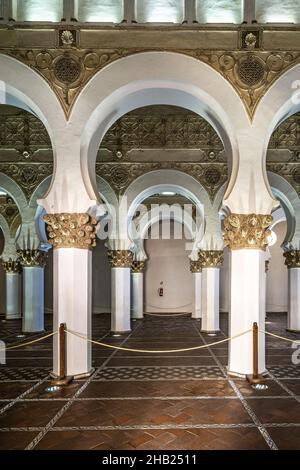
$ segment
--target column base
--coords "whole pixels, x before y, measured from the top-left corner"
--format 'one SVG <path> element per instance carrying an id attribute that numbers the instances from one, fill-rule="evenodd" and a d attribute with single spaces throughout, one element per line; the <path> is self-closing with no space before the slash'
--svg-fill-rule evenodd
<path id="1" fill-rule="evenodd" d="M 244 374 L 228 370 L 228 365 L 226 368 L 227 374 L 229 377 L 236 378 L 247 379 L 248 381 L 248 377 L 252 377 L 252 374 Z M 262 377 L 263 377 L 267 375 L 268 373 L 266 369 L 265 371 L 261 373 L 257 376 Z"/>
<path id="2" fill-rule="evenodd" d="M 18 314 L 17 315 L 13 315 L 5 316 L 5 320 L 7 321 L 11 320 L 22 319 L 22 316 Z"/>
<path id="3" fill-rule="evenodd" d="M 131 333 L 132 330 L 127 330 L 125 331 L 111 331 L 110 334 L 112 336 L 117 335 L 121 335 L 121 336 Z"/>
<path id="4" fill-rule="evenodd" d="M 202 333 L 211 334 L 217 334 L 221 332 L 221 330 L 220 329 L 216 330 L 202 330 L 201 328 L 200 332 Z"/>
<path id="5" fill-rule="evenodd" d="M 256 375 L 258 376 L 253 376 L 253 374 L 246 376 L 247 382 L 252 385 L 260 384 L 265 382 L 266 381 L 266 377 L 265 377 L 261 374 Z"/>
<path id="6" fill-rule="evenodd" d="M 76 374 L 73 376 L 68 376 L 64 378 L 61 379 L 60 377 L 53 372 L 50 372 L 50 377 L 55 381 L 70 379 L 71 378 L 68 383 L 70 383 L 70 381 L 75 380 L 86 378 L 90 377 L 95 371 L 95 368 L 91 368 L 89 372 L 80 374 Z"/>
<path id="7" fill-rule="evenodd" d="M 26 334 L 37 333 L 44 333 L 47 331 L 43 329 L 44 330 L 23 330 L 22 328 L 22 333 Z"/>
<path id="8" fill-rule="evenodd" d="M 298 333 L 299 335 L 300 331 L 300 330 L 294 329 L 286 328 L 286 331 L 289 332 L 294 333 Z"/>

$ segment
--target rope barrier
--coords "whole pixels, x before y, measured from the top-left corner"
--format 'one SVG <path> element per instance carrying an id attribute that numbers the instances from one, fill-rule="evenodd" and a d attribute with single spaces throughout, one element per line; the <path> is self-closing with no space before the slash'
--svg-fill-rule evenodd
<path id="1" fill-rule="evenodd" d="M 132 348 L 128 348 L 124 347 L 111 345 L 94 340 L 87 338 L 80 334 L 67 329 L 66 332 L 81 339 L 85 340 L 90 343 L 117 350 L 121 350 L 131 352 L 137 352 L 153 354 L 159 354 L 180 352 L 184 352 L 212 347 L 218 344 L 224 343 L 242 336 L 252 331 L 252 329 L 247 330 L 243 332 L 232 337 L 227 338 L 222 340 L 207 344 L 193 347 L 189 348 L 185 348 L 168 350 L 148 350 Z"/>
<path id="2" fill-rule="evenodd" d="M 179 313 L 171 313 L 167 314 L 155 313 L 145 312 L 144 315 L 147 315 L 157 317 L 169 317 L 182 316 L 189 315 L 191 314 L 187 312 Z"/>
<path id="3" fill-rule="evenodd" d="M 4 348 L 0 349 L 0 352 L 14 349 L 21 348 L 21 347 L 36 343 L 48 338 L 57 334 L 57 332 L 53 332 L 34 340 L 27 342 L 23 343 L 18 343 L 14 345 Z"/>
<path id="4" fill-rule="evenodd" d="M 300 338 L 299 340 L 295 339 L 286 338 L 279 335 L 273 334 L 275 333 L 268 332 L 264 330 L 259 330 L 260 332 L 273 337 L 289 342 L 294 343 L 299 343 L 300 345 Z"/>

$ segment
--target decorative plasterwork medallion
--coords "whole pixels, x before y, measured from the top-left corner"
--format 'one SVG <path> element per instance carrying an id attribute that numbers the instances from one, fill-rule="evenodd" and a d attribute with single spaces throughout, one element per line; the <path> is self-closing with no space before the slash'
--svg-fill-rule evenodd
<path id="1" fill-rule="evenodd" d="M 272 222 L 273 219 L 271 215 L 253 214 L 232 214 L 224 219 L 224 240 L 225 246 L 229 246 L 232 250 L 245 249 L 260 249 L 265 250 L 268 244 L 268 238 L 271 233 L 268 228 Z"/>
<path id="2" fill-rule="evenodd" d="M 17 250 L 18 258 L 19 262 L 23 268 L 30 267 L 43 267 L 46 265 L 46 261 L 47 255 L 44 251 L 38 250 L 34 250 L 26 249 L 24 250 Z"/>
<path id="3" fill-rule="evenodd" d="M 145 268 L 145 261 L 133 261 L 131 267 L 131 272 L 134 273 L 143 273 Z"/>
<path id="4" fill-rule="evenodd" d="M 202 268 L 218 268 L 222 266 L 223 260 L 223 251 L 221 250 L 200 250 L 198 253 L 198 258 L 200 265 L 201 263 Z"/>
<path id="5" fill-rule="evenodd" d="M 286 265 L 288 269 L 295 268 L 300 268 L 300 250 L 292 250 L 285 252 L 283 255 L 285 259 L 285 265 Z"/>
<path id="6" fill-rule="evenodd" d="M 108 253 L 108 257 L 112 268 L 130 268 L 132 267 L 133 259 L 133 253 L 129 250 L 109 250 Z"/>
<path id="7" fill-rule="evenodd" d="M 97 221 L 88 214 L 86 213 L 62 213 L 58 214 L 48 214 L 43 217 L 47 225 L 48 241 L 55 248 L 71 248 L 88 249 L 96 246 L 96 227 Z"/>

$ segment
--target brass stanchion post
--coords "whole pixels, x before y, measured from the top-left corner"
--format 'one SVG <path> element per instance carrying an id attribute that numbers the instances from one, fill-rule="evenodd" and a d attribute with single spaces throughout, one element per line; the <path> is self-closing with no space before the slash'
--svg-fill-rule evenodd
<path id="1" fill-rule="evenodd" d="M 59 327 L 59 333 L 58 331 L 59 337 L 59 376 L 51 382 L 54 385 L 60 386 L 69 384 L 73 379 L 73 376 L 66 376 L 66 325 L 65 323 L 61 323 Z"/>
<path id="2" fill-rule="evenodd" d="M 259 342 L 258 336 L 259 332 L 258 325 L 255 321 L 253 324 L 252 330 L 253 336 L 253 374 L 251 375 L 247 375 L 247 381 L 251 384 L 258 384 L 264 382 L 264 378 L 258 373 L 258 362 L 259 358 L 258 354 Z"/>

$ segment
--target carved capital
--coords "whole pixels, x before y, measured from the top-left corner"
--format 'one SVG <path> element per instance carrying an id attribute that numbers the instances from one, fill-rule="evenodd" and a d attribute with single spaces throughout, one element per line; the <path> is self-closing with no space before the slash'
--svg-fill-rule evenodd
<path id="1" fill-rule="evenodd" d="M 48 214 L 43 217 L 47 225 L 48 241 L 55 248 L 73 248 L 88 249 L 96 246 L 96 227 L 97 221 L 88 214 L 86 213 L 61 213 L 57 214 Z"/>
<path id="2" fill-rule="evenodd" d="M 18 258 L 20 263 L 23 268 L 30 267 L 44 267 L 46 263 L 47 254 L 44 252 L 40 250 L 32 250 L 29 249 L 25 250 L 17 250 Z"/>
<path id="3" fill-rule="evenodd" d="M 190 269 L 191 273 L 197 273 L 202 272 L 202 268 L 200 260 L 190 260 Z"/>
<path id="4" fill-rule="evenodd" d="M 224 242 L 225 246 L 229 246 L 231 250 L 248 249 L 260 249 L 265 250 L 268 244 L 268 238 L 271 233 L 268 228 L 272 222 L 273 219 L 271 215 L 255 214 L 230 214 L 224 221 Z"/>
<path id="5" fill-rule="evenodd" d="M 221 250 L 200 250 L 198 254 L 199 263 L 201 264 L 202 268 L 218 268 L 222 266 L 223 260 L 223 251 Z"/>
<path id="6" fill-rule="evenodd" d="M 129 250 L 109 250 L 108 253 L 108 257 L 112 268 L 130 268 L 132 267 L 133 257 L 133 253 Z"/>
<path id="7" fill-rule="evenodd" d="M 2 260 L 2 264 L 4 269 L 6 273 L 20 273 L 22 269 L 21 265 L 20 264 L 19 259 L 14 260 L 11 258 L 10 257 L 7 261 Z"/>
<path id="8" fill-rule="evenodd" d="M 143 273 L 144 271 L 145 265 L 145 261 L 133 261 L 131 265 L 131 272 L 134 273 Z"/>
<path id="9" fill-rule="evenodd" d="M 285 252 L 283 255 L 285 259 L 285 265 L 286 265 L 288 269 L 293 268 L 300 268 L 300 250 L 292 250 Z"/>

